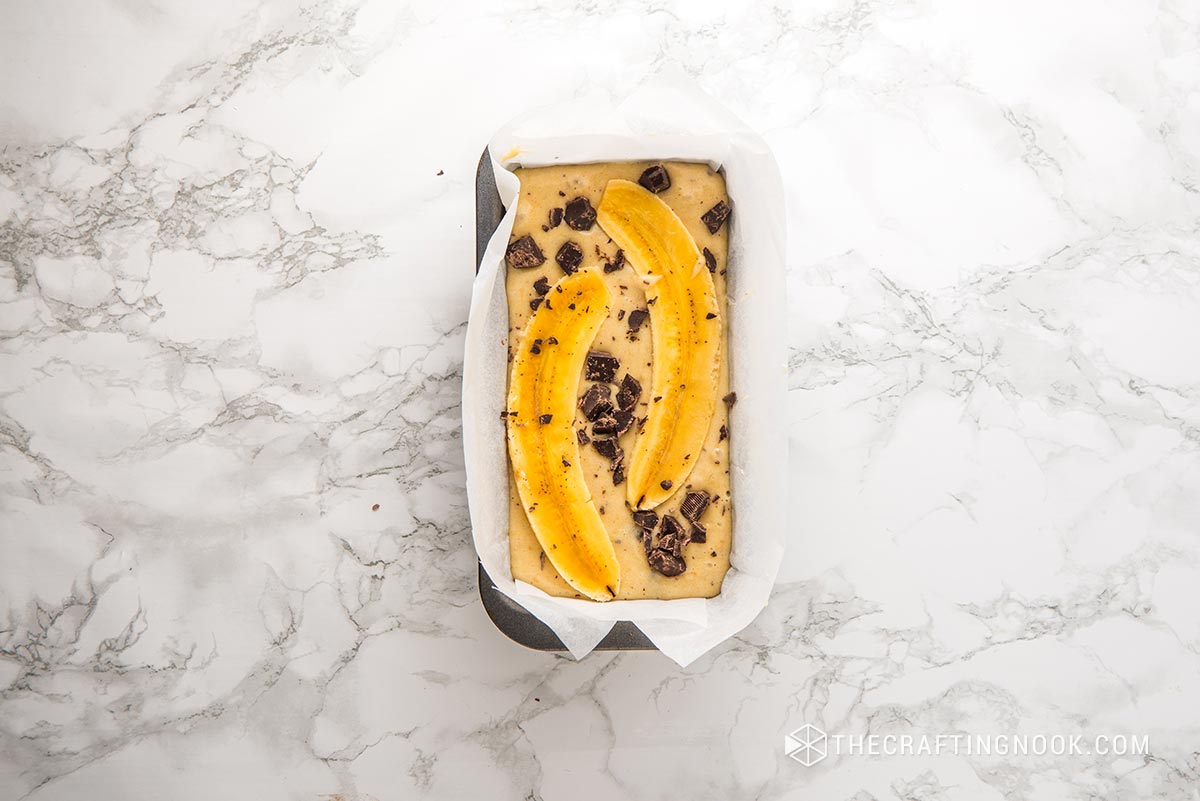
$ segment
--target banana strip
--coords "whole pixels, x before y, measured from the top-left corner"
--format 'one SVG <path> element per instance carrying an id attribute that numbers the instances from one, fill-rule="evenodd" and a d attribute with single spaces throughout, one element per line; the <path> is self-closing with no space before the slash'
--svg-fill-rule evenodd
<path id="1" fill-rule="evenodd" d="M 532 528 L 548 559 L 565 581 L 586 597 L 600 601 L 610 600 L 619 592 L 620 571 L 615 550 L 587 487 L 573 423 L 581 373 L 589 348 L 611 307 L 612 294 L 596 270 L 588 268 L 562 278 L 549 292 L 530 318 L 516 346 L 510 373 L 507 423 L 509 451 L 517 489 Z"/>
<path id="2" fill-rule="evenodd" d="M 651 399 L 647 421 L 635 444 L 627 480 L 627 498 L 634 509 L 654 509 L 684 485 L 704 445 L 717 399 L 722 322 L 714 284 L 695 241 L 673 210 L 662 199 L 635 183 L 618 179 L 609 181 L 597 211 L 597 221 L 607 235 L 624 251 L 626 259 L 644 281 L 651 321 L 653 357 Z"/>

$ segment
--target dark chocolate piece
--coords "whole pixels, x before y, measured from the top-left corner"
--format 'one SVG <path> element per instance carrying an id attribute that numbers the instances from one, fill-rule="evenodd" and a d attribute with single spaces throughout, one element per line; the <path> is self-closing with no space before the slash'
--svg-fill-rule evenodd
<path id="1" fill-rule="evenodd" d="M 728 429 L 726 425 L 722 425 L 719 430 L 719 437 L 718 442 L 722 441 L 728 438 L 729 434 Z"/>
<path id="2" fill-rule="evenodd" d="M 506 251 L 506 259 L 513 268 L 530 268 L 539 266 L 545 262 L 545 256 L 530 234 L 511 242 Z"/>
<path id="3" fill-rule="evenodd" d="M 694 521 L 690 524 L 689 539 L 690 542 L 699 543 L 706 543 L 706 526 Z"/>
<path id="4" fill-rule="evenodd" d="M 594 421 L 601 417 L 610 415 L 613 410 L 611 399 L 611 390 L 608 385 L 596 383 L 590 386 L 579 401 L 579 407 L 587 420 Z"/>
<path id="5" fill-rule="evenodd" d="M 571 274 L 577 271 L 583 260 L 583 250 L 575 243 L 570 241 L 563 244 L 555 256 L 555 260 L 565 273 Z"/>
<path id="6" fill-rule="evenodd" d="M 730 408 L 736 404 L 737 400 L 737 396 L 736 392 L 731 392 L 722 398 L 723 402 Z"/>
<path id="7" fill-rule="evenodd" d="M 671 184 L 669 174 L 662 163 L 650 167 L 645 170 L 638 179 L 638 183 L 646 189 L 653 193 L 659 193 L 670 188 Z"/>
<path id="8" fill-rule="evenodd" d="M 590 438 L 585 429 L 578 429 L 576 433 L 577 433 L 577 439 L 580 445 L 585 445 L 590 442 Z"/>
<path id="9" fill-rule="evenodd" d="M 663 515 L 661 521 L 659 532 L 659 542 L 657 547 L 679 554 L 686 539 L 684 526 L 673 515 Z"/>
<path id="10" fill-rule="evenodd" d="M 673 482 L 669 479 L 665 479 L 660 482 L 660 486 L 665 490 L 669 489 L 673 486 Z"/>
<path id="11" fill-rule="evenodd" d="M 686 564 L 682 557 L 655 547 L 649 554 L 648 561 L 651 568 L 662 575 L 668 577 L 672 577 L 682 574 L 686 569 Z"/>
<path id="12" fill-rule="evenodd" d="M 720 201 L 701 217 L 701 218 L 710 233 L 716 233 L 730 216 L 731 209 L 724 201 Z"/>
<path id="13" fill-rule="evenodd" d="M 639 382 L 627 373 L 622 380 L 617 396 L 617 404 L 618 408 L 624 411 L 632 409 L 636 404 L 640 397 L 642 388 Z"/>
<path id="14" fill-rule="evenodd" d="M 603 456 L 611 461 L 614 461 L 623 456 L 623 452 L 615 438 L 610 438 L 606 439 L 596 439 L 592 440 L 593 447 Z"/>
<path id="15" fill-rule="evenodd" d="M 638 331 L 648 318 L 650 313 L 645 309 L 635 309 L 629 312 L 627 325 L 630 333 L 632 334 Z"/>
<path id="16" fill-rule="evenodd" d="M 547 277 L 543 276 L 537 279 L 533 284 L 533 288 L 536 294 L 540 296 L 546 295 L 550 289 L 550 285 Z"/>
<path id="17" fill-rule="evenodd" d="M 658 514 L 651 510 L 637 510 L 632 512 L 632 517 L 635 524 L 640 528 L 647 531 L 653 530 L 658 525 Z"/>
<path id="18" fill-rule="evenodd" d="M 586 357 L 585 368 L 585 379 L 591 381 L 598 381 L 608 383 L 614 383 L 616 373 L 620 365 L 619 360 L 614 356 L 608 353 L 600 351 L 589 351 Z"/>
<path id="19" fill-rule="evenodd" d="M 625 264 L 625 259 L 623 250 L 618 250 L 617 254 L 611 262 L 606 261 L 603 269 L 605 273 L 610 273 L 618 271 L 624 268 Z"/>
<path id="20" fill-rule="evenodd" d="M 566 204 L 564 214 L 564 220 L 569 227 L 578 231 L 586 231 L 591 229 L 596 221 L 596 212 L 588 199 L 581 196 L 573 199 Z"/>
<path id="21" fill-rule="evenodd" d="M 531 310 L 536 311 L 543 301 L 543 298 L 539 297 L 534 297 L 529 303 Z"/>
<path id="22" fill-rule="evenodd" d="M 706 319 L 710 320 L 715 318 L 719 315 L 709 312 L 711 313 L 706 313 Z"/>
<path id="23" fill-rule="evenodd" d="M 549 228 L 552 229 L 560 225 L 563 219 L 563 208 L 556 207 L 549 210 Z"/>
<path id="24" fill-rule="evenodd" d="M 618 423 L 613 416 L 602 416 L 593 423 L 592 430 L 592 436 L 595 438 L 605 438 L 617 436 Z"/>
<path id="25" fill-rule="evenodd" d="M 612 416 L 616 422 L 618 436 L 623 434 L 631 428 L 634 421 L 634 416 L 631 411 L 623 410 L 619 410 L 614 412 Z"/>
<path id="26" fill-rule="evenodd" d="M 540 424 L 547 424 L 551 422 L 553 415 L 551 414 L 541 414 L 538 419 Z"/>
<path id="27" fill-rule="evenodd" d="M 712 274 L 716 269 L 716 256 L 707 248 L 703 248 L 703 255 L 708 269 Z"/>
<path id="28" fill-rule="evenodd" d="M 623 458 L 617 460 L 613 463 L 612 474 L 613 485 L 617 486 L 624 482 L 626 478 L 624 462 Z"/>
<path id="29" fill-rule="evenodd" d="M 688 520 L 694 522 L 698 520 L 703 514 L 709 505 L 710 501 L 710 497 L 706 492 L 700 491 L 695 491 L 687 493 L 680 507 L 680 513 Z"/>

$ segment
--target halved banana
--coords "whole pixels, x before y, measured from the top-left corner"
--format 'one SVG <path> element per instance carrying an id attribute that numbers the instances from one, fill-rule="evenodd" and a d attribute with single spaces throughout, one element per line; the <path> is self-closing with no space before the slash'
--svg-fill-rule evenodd
<path id="1" fill-rule="evenodd" d="M 548 559 L 565 581 L 582 594 L 596 601 L 610 600 L 619 592 L 620 571 L 615 550 L 587 487 L 573 423 L 581 373 L 589 347 L 611 307 L 612 294 L 596 269 L 586 269 L 566 276 L 553 286 L 530 318 L 516 346 L 510 373 L 507 425 L 509 451 L 517 489 L 532 528 Z"/>
<path id="2" fill-rule="evenodd" d="M 627 500 L 636 509 L 653 509 L 683 486 L 703 447 L 717 399 L 721 337 L 721 318 L 714 283 L 694 239 L 670 207 L 657 196 L 629 180 L 609 180 L 597 212 L 597 222 L 623 252 L 627 260 L 643 279 L 650 312 L 653 351 L 652 390 L 647 422 L 635 444 L 627 480 Z"/>

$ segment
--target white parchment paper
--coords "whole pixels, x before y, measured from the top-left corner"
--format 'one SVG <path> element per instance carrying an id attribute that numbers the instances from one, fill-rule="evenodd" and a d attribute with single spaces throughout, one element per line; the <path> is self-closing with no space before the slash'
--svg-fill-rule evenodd
<path id="1" fill-rule="evenodd" d="M 593 95 L 533 111 L 511 121 L 488 143 L 497 185 L 507 213 L 488 246 L 473 287 L 464 360 L 463 415 L 468 498 L 475 545 L 484 566 L 500 590 L 550 626 L 577 659 L 589 653 L 619 619 L 632 621 L 669 657 L 683 666 L 749 624 L 766 604 L 782 557 L 787 466 L 785 224 L 782 186 L 777 166 L 765 142 L 680 73 L 654 75 L 626 98 Z M 553 597 L 511 577 L 508 536 L 509 490 L 504 422 L 498 417 L 506 399 L 508 318 L 504 281 L 504 255 L 512 230 L 519 185 L 511 167 L 645 159 L 704 161 L 724 170 L 732 208 L 727 280 L 731 387 L 739 396 L 731 415 L 731 476 L 734 519 L 731 564 L 720 595 L 712 599 L 614 601 L 603 603 Z"/>

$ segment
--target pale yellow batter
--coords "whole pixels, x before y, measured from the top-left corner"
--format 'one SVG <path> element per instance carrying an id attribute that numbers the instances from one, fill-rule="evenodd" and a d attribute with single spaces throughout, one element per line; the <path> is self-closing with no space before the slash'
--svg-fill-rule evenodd
<path id="1" fill-rule="evenodd" d="M 684 486 L 655 511 L 686 521 L 678 510 L 688 490 L 704 490 L 713 500 L 700 519 L 707 531 L 706 542 L 684 545 L 685 573 L 669 578 L 651 570 L 625 498 L 625 485 L 614 486 L 608 460 L 589 444 L 580 447 L 582 463 L 590 491 L 612 539 L 621 568 L 619 599 L 710 597 L 718 594 L 729 565 L 732 525 L 728 455 L 730 440 L 722 437 L 722 428 L 729 430 L 727 405 L 717 402 L 704 449 Z M 552 285 L 565 274 L 554 258 L 566 241 L 574 241 L 583 251 L 582 269 L 615 261 L 617 249 L 597 223 L 586 231 L 573 230 L 565 221 L 551 228 L 551 211 L 582 195 L 598 208 L 606 182 L 617 177 L 634 181 L 654 162 L 626 162 L 515 169 L 521 187 L 512 240 L 531 235 L 547 261 L 538 267 L 518 269 L 508 265 L 506 284 L 509 307 L 509 343 L 516 342 L 532 312 L 529 302 L 538 296 L 533 284 L 543 276 Z M 706 248 L 717 258 L 713 276 L 719 303 L 725 308 L 728 223 L 712 234 L 700 218 L 719 201 L 728 201 L 723 177 L 702 163 L 664 162 L 672 185 L 658 196 L 671 206 L 701 249 Z M 647 319 L 634 339 L 629 338 L 628 315 L 635 309 L 646 309 L 646 299 L 632 266 L 603 275 L 615 299 L 591 349 L 610 353 L 620 360 L 617 383 L 628 371 L 644 388 L 634 415 L 644 417 L 651 398 L 651 324 Z M 513 578 L 527 582 L 553 595 L 582 598 L 559 575 L 544 556 L 520 502 L 510 471 L 510 547 Z M 722 329 L 720 396 L 728 393 L 727 329 Z M 638 434 L 636 424 L 619 439 L 628 457 Z M 585 416 L 576 410 L 576 430 L 589 426 Z M 580 379 L 580 395 L 591 383 Z"/>

